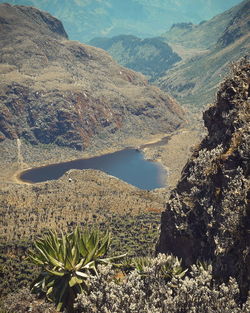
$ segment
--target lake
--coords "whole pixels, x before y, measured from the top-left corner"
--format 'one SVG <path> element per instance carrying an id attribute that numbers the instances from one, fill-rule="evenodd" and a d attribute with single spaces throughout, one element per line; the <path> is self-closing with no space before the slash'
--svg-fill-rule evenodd
<path id="1" fill-rule="evenodd" d="M 72 161 L 60 163 L 32 169 L 25 171 L 20 175 L 20 179 L 25 182 L 37 183 L 60 178 L 63 174 L 71 169 L 96 169 L 105 172 L 141 189 L 150 190 L 157 188 L 164 187 L 164 179 L 166 176 L 166 171 L 159 163 L 145 160 L 142 153 L 136 149 L 127 149 L 96 157 L 85 159 L 80 159 Z"/>

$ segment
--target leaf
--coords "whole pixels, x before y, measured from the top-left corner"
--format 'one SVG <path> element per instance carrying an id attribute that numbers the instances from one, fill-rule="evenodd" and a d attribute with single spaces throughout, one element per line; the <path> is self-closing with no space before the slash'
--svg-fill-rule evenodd
<path id="1" fill-rule="evenodd" d="M 79 257 L 78 250 L 77 252 L 76 246 L 73 246 L 71 250 L 72 258 L 72 263 L 73 267 L 74 267 L 76 263 L 78 260 L 77 260 Z"/>
<path id="2" fill-rule="evenodd" d="M 43 259 L 45 263 L 47 261 L 48 261 L 47 255 L 43 250 L 43 244 L 39 243 L 40 242 L 35 242 L 34 245 L 36 249 L 37 249 L 40 254 L 36 256 Z"/>
<path id="3" fill-rule="evenodd" d="M 28 256 L 29 260 L 33 262 L 35 264 L 40 265 L 44 265 L 44 261 L 41 260 L 36 257 L 35 257 L 30 254 Z"/>
<path id="4" fill-rule="evenodd" d="M 79 277 L 80 276 L 84 278 L 87 278 L 94 277 L 90 275 L 79 271 L 76 271 L 76 273 Z"/>
<path id="5" fill-rule="evenodd" d="M 95 266 L 95 262 L 93 261 L 90 262 L 84 265 L 84 268 L 87 269 L 91 269 Z"/>
<path id="6" fill-rule="evenodd" d="M 64 264 L 60 262 L 54 258 L 50 255 L 48 253 L 48 258 L 51 263 L 55 266 L 57 267 L 64 268 Z"/>
<path id="7" fill-rule="evenodd" d="M 88 237 L 87 241 L 85 242 L 88 252 L 93 251 L 96 247 L 98 243 L 99 239 L 99 233 L 96 231 L 92 230 L 89 236 Z"/>
<path id="8" fill-rule="evenodd" d="M 77 264 L 76 263 L 75 270 L 79 270 L 82 266 L 85 260 L 83 257 L 80 262 Z"/>
<path id="9" fill-rule="evenodd" d="M 103 241 L 101 245 L 96 254 L 97 257 L 101 256 L 106 254 L 110 245 L 111 239 L 111 237 L 109 232 L 106 232 L 105 237 L 104 235 Z"/>
<path id="10" fill-rule="evenodd" d="M 120 255 L 107 258 L 99 259 L 100 264 L 101 263 L 104 263 L 109 264 L 107 263 L 112 263 L 112 261 L 117 260 L 123 258 L 127 256 L 127 254 L 122 254 L 124 255 Z"/>
<path id="11" fill-rule="evenodd" d="M 92 247 L 92 248 L 88 255 L 87 256 L 85 260 L 85 264 L 89 263 L 92 259 L 94 259 L 95 254 L 98 247 L 98 243 L 97 241 L 94 247 Z"/>
<path id="12" fill-rule="evenodd" d="M 80 253 L 83 257 L 86 257 L 88 253 L 88 250 L 85 244 L 83 237 L 85 235 L 82 235 L 77 243 L 78 249 Z"/>
<path id="13" fill-rule="evenodd" d="M 43 281 L 46 274 L 47 273 L 41 272 L 43 273 L 39 273 L 41 274 L 33 281 L 31 285 L 31 289 L 37 288 L 41 288 L 42 284 Z"/>
<path id="14" fill-rule="evenodd" d="M 48 241 L 47 242 L 47 249 L 50 255 L 54 257 L 52 258 L 60 258 L 59 249 L 59 244 L 58 246 L 54 248 L 53 245 L 53 243 Z"/>
<path id="15" fill-rule="evenodd" d="M 65 274 L 65 272 L 61 272 L 53 270 L 51 270 L 47 268 L 46 267 L 46 271 L 53 275 L 60 276 L 64 276 Z"/>
<path id="16" fill-rule="evenodd" d="M 63 304 L 63 302 L 62 301 L 58 302 L 58 303 L 56 307 L 56 310 L 59 311 L 61 311 Z"/>
<path id="17" fill-rule="evenodd" d="M 53 287 L 50 287 L 47 292 L 46 294 L 47 296 L 52 293 L 53 289 Z"/>
<path id="18" fill-rule="evenodd" d="M 76 285 L 76 284 L 80 284 L 84 281 L 82 279 L 78 278 L 75 276 L 73 276 L 69 281 L 69 286 L 72 287 Z"/>

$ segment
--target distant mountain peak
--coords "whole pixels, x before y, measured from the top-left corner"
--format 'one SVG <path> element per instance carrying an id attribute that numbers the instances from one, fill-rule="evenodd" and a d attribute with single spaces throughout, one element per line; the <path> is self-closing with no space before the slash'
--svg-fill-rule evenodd
<path id="1" fill-rule="evenodd" d="M 174 69 L 167 70 L 165 74 L 156 82 L 162 89 L 168 91 L 183 104 L 191 105 L 193 109 L 202 108 L 203 105 L 214 101 L 215 90 L 221 79 L 226 74 L 229 63 L 249 54 L 250 44 L 250 24 L 249 20 L 250 12 L 250 1 L 246 0 L 232 8 L 216 16 L 209 20 L 186 29 L 177 26 L 172 28 L 161 36 L 184 58 L 183 62 L 177 64 Z"/>
<path id="2" fill-rule="evenodd" d="M 159 0 L 104 0 L 106 1 L 94 0 L 75 1 L 63 0 L 44 1 L 38 0 L 8 0 L 9 3 L 16 4 L 32 5 L 42 10 L 47 11 L 63 21 L 65 28 L 71 39 L 87 42 L 93 38 L 102 36 L 111 37 L 121 34 L 130 34 L 145 38 L 154 36 L 158 36 L 168 29 L 172 24 L 182 22 L 191 22 L 197 24 L 202 20 L 211 18 L 211 17 L 228 9 L 239 2 L 239 0 L 229 0 L 225 1 L 211 0 L 194 0 L 190 1 L 184 0 L 173 1 Z M 0 0 L 1 3 L 7 0 Z"/>

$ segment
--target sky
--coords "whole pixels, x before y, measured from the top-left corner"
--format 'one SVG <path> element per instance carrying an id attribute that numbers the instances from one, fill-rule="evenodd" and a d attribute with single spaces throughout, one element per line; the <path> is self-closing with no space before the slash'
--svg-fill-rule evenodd
<path id="1" fill-rule="evenodd" d="M 185 22 L 199 23 L 204 20 L 207 20 L 241 2 L 240 0 L 8 0 L 0 0 L 0 2 L 8 2 L 12 4 L 22 4 L 34 6 L 50 13 L 62 21 L 66 31 L 71 39 L 78 40 L 82 42 L 86 42 L 95 37 L 106 36 L 110 37 L 116 35 L 125 34 L 129 34 L 141 37 L 151 37 L 158 36 L 169 29 L 174 23 Z"/>

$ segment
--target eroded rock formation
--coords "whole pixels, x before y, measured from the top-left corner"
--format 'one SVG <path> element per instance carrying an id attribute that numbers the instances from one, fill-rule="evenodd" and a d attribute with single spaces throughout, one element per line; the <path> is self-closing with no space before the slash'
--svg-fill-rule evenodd
<path id="1" fill-rule="evenodd" d="M 249 202 L 250 194 L 249 190 L 250 154 L 250 108 L 249 95 L 250 65 L 248 60 L 244 59 L 233 66 L 232 77 L 227 79 L 221 86 L 217 96 L 217 102 L 204 113 L 204 119 L 208 134 L 196 149 L 193 155 L 184 168 L 182 173 L 182 177 L 177 186 L 172 192 L 170 199 L 162 216 L 161 227 L 161 233 L 157 249 L 158 252 L 172 253 L 182 258 L 186 266 L 201 260 L 212 261 L 214 270 L 214 276 L 220 279 L 226 280 L 231 276 L 236 277 L 244 297 L 249 289 L 250 283 L 250 211 Z"/>

